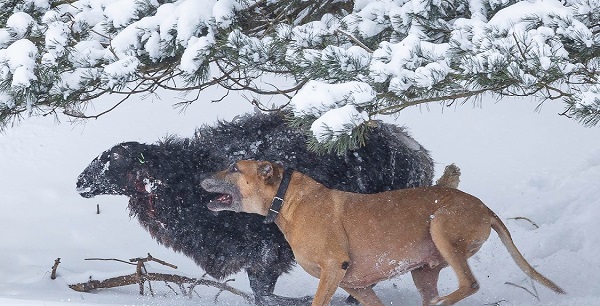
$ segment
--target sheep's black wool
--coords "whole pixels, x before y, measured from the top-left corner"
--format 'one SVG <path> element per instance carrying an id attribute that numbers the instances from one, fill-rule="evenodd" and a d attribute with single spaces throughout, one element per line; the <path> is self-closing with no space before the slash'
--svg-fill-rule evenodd
<path id="1" fill-rule="evenodd" d="M 289 271 L 293 264 L 293 254 L 285 239 L 274 224 L 263 225 L 263 217 L 252 214 L 236 214 L 232 212 L 210 212 L 205 204 L 216 196 L 205 192 L 199 184 L 205 174 L 223 169 L 229 164 L 240 159 L 255 159 L 281 161 L 286 165 L 307 174 L 331 188 L 363 193 L 373 193 L 394 189 L 432 185 L 433 163 L 427 151 L 399 127 L 388 124 L 380 124 L 370 132 L 366 146 L 342 155 L 329 154 L 319 155 L 308 151 L 305 137 L 300 131 L 287 126 L 282 114 L 252 114 L 235 119 L 231 122 L 221 122 L 216 125 L 199 128 L 193 138 L 169 137 L 154 144 L 127 142 L 116 145 L 95 158 L 78 177 L 77 190 L 84 197 L 106 194 L 129 196 L 129 210 L 158 242 L 190 257 L 211 276 L 220 279 L 244 269 L 247 273 L 258 304 L 285 304 L 284 298 L 273 296 L 276 279 L 283 273 Z"/>

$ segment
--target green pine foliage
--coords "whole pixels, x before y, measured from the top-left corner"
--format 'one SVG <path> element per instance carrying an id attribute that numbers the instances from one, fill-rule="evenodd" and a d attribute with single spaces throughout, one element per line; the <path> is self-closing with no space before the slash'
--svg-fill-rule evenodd
<path id="1" fill-rule="evenodd" d="M 340 107 L 353 105 L 357 112 L 367 114 L 368 119 L 361 123 L 323 128 L 327 135 L 312 139 L 310 146 L 318 151 L 342 151 L 362 145 L 369 121 L 379 115 L 397 113 L 408 107 L 426 103 L 450 103 L 489 94 L 499 96 L 532 96 L 543 102 L 549 100 L 561 101 L 565 106 L 564 114 L 589 127 L 600 122 L 600 0 L 530 0 L 526 1 L 466 0 L 345 1 L 259 0 L 183 0 L 175 1 L 65 0 L 59 1 L 11 0 L 0 3 L 0 131 L 24 118 L 61 112 L 76 118 L 95 118 L 102 114 L 89 114 L 86 108 L 89 102 L 108 94 L 121 94 L 125 100 L 135 94 L 151 93 L 158 89 L 201 92 L 205 87 L 218 86 L 231 91 L 240 91 L 258 99 L 277 94 L 291 100 L 289 107 L 297 116 L 291 122 L 312 136 L 311 124 L 323 115 Z M 360 82 L 375 92 L 369 103 L 355 101 L 351 94 L 308 113 L 296 111 L 293 97 L 312 81 L 333 84 Z M 183 103 L 193 103 L 197 98 Z"/>

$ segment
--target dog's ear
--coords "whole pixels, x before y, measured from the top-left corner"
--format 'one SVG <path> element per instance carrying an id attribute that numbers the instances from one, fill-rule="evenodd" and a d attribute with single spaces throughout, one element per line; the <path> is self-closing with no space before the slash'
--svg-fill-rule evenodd
<path id="1" fill-rule="evenodd" d="M 258 163 L 257 172 L 258 176 L 263 179 L 264 182 L 268 182 L 273 178 L 274 174 L 274 169 L 273 165 L 269 162 L 265 161 Z"/>
<path id="2" fill-rule="evenodd" d="M 283 168 L 282 164 L 276 163 L 278 162 L 272 163 L 267 161 L 263 161 L 259 163 L 257 169 L 258 175 L 263 181 L 267 185 L 271 185 L 279 183 L 282 177 L 283 173 Z"/>

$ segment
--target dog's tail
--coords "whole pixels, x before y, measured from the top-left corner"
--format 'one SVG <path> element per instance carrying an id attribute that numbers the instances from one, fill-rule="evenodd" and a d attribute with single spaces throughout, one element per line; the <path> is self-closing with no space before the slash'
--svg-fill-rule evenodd
<path id="1" fill-rule="evenodd" d="M 461 173 L 460 168 L 454 164 L 449 164 L 451 165 L 446 166 L 442 175 L 436 182 L 435 186 L 457 189 L 460 181 L 460 177 Z"/>
<path id="2" fill-rule="evenodd" d="M 528 263 L 520 252 L 515 245 L 511 237 L 510 233 L 505 225 L 496 214 L 492 213 L 491 227 L 496 231 L 502 242 L 505 246 L 512 257 L 521 270 L 523 270 L 527 275 L 543 285 L 560 294 L 565 294 L 567 293 L 553 282 L 541 274 L 537 271 Z"/>

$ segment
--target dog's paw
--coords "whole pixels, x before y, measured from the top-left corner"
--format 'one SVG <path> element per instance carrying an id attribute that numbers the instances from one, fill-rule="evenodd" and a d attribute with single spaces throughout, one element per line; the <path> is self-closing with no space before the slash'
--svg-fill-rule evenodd
<path id="1" fill-rule="evenodd" d="M 444 297 L 439 297 L 439 296 L 437 297 L 432 299 L 429 303 L 430 306 L 443 306 L 448 305 L 446 302 L 447 299 Z"/>

